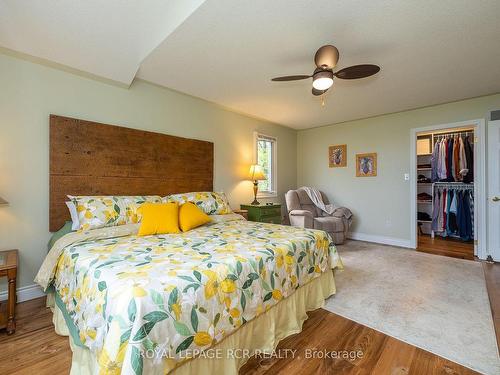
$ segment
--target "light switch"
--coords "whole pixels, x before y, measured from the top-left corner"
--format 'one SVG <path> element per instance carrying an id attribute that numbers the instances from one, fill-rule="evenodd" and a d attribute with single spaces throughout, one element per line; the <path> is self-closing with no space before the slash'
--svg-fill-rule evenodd
<path id="1" fill-rule="evenodd" d="M 409 173 L 405 173 L 404 175 L 404 179 L 405 181 L 409 181 L 410 179 Z"/>

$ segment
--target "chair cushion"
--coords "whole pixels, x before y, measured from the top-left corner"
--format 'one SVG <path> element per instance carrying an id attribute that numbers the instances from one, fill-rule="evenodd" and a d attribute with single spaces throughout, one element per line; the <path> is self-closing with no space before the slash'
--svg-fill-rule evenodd
<path id="1" fill-rule="evenodd" d="M 335 217 L 331 217 L 327 216 L 329 217 L 318 217 L 314 218 L 314 229 L 318 229 L 323 230 L 330 233 L 343 232 L 344 230 L 344 224 L 342 219 L 340 218 Z"/>
<path id="2" fill-rule="evenodd" d="M 299 198 L 301 209 L 310 211 L 313 215 L 315 217 L 320 216 L 321 212 L 321 210 L 315 206 L 311 199 L 309 197 L 305 190 L 301 189 L 296 190 L 296 191 Z"/>

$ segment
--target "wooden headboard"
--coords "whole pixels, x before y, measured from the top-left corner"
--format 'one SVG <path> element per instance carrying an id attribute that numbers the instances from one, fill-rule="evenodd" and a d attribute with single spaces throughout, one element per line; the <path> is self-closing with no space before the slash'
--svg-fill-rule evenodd
<path id="1" fill-rule="evenodd" d="M 164 195 L 193 191 L 213 191 L 213 159 L 214 147 L 212 142 L 184 138 L 65 117 L 50 115 L 50 194 L 49 227 L 50 231 L 58 231 L 70 217 L 69 212 L 65 204 L 68 195 Z"/>

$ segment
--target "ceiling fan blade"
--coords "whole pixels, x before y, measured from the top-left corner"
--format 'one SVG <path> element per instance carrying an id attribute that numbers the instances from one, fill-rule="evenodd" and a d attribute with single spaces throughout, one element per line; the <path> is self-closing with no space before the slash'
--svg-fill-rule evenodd
<path id="1" fill-rule="evenodd" d="M 315 55 L 314 60 L 317 67 L 323 69 L 333 69 L 337 64 L 339 57 L 339 51 L 335 46 L 331 45 L 326 45 L 319 48 Z"/>
<path id="2" fill-rule="evenodd" d="M 357 65 L 349 67 L 342 69 L 334 74 L 337 78 L 344 79 L 358 79 L 367 77 L 375 74 L 380 71 L 380 67 L 376 65 L 368 64 L 360 64 L 362 65 Z"/>
<path id="3" fill-rule="evenodd" d="M 292 76 L 287 76 L 277 77 L 270 79 L 273 81 L 290 81 L 306 79 L 312 77 L 309 75 L 290 75 Z"/>
<path id="4" fill-rule="evenodd" d="M 315 96 L 319 96 L 327 92 L 328 90 L 329 89 L 323 90 L 319 90 L 313 87 L 312 90 L 312 94 Z"/>

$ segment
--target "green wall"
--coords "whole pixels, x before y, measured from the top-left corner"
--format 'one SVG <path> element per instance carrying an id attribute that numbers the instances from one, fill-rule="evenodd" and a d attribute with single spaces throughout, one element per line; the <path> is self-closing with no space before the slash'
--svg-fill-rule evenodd
<path id="1" fill-rule="evenodd" d="M 252 200 L 252 182 L 243 180 L 253 156 L 253 132 L 258 131 L 278 138 L 278 200 L 282 202 L 285 191 L 304 185 L 316 186 L 325 191 L 334 202 L 352 208 L 356 218 L 352 231 L 359 234 L 377 237 L 387 237 L 404 242 L 410 240 L 410 183 L 402 178 L 410 169 L 410 128 L 481 118 L 485 118 L 489 110 L 500 108 L 500 94 L 300 131 L 241 115 L 211 103 L 139 80 L 127 89 L 0 52 L 0 195 L 11 203 L 9 207 L 0 208 L 0 249 L 19 248 L 21 261 L 18 287 L 30 286 L 47 250 L 48 233 L 48 118 L 51 113 L 169 134 L 212 141 L 215 145 L 215 189 L 226 191 L 233 207 Z M 355 178 L 354 155 L 363 152 L 378 152 L 378 176 L 373 178 Z M 327 152 L 329 144 L 348 144 L 348 168 L 328 168 Z M 1 284 L 1 290 L 5 290 L 5 284 Z"/>
<path id="2" fill-rule="evenodd" d="M 287 190 L 295 187 L 297 179 L 296 172 L 296 131 L 289 128 L 237 114 L 212 103 L 138 80 L 128 89 L 69 73 L 49 66 L 38 64 L 0 52 L 0 196 L 9 201 L 11 206 L 0 209 L 0 249 L 19 248 L 21 261 L 18 287 L 33 285 L 34 277 L 46 254 L 49 237 L 48 222 L 49 128 L 48 124 L 49 114 L 56 114 L 175 135 L 211 141 L 215 143 L 215 174 L 214 189 L 227 192 L 232 206 L 250 202 L 253 194 L 251 181 L 243 181 L 253 157 L 253 132 L 258 131 L 278 138 L 278 200 L 281 200 Z"/>
<path id="3" fill-rule="evenodd" d="M 462 101 L 342 123 L 307 130 L 299 131 L 297 156 L 298 186 L 306 185 L 315 186 L 323 190 L 334 203 L 351 208 L 356 218 L 350 231 L 367 238 L 388 237 L 402 243 L 410 242 L 410 182 L 404 180 L 404 174 L 410 172 L 410 129 L 414 128 L 469 120 L 486 118 L 488 111 L 500 108 L 500 94 L 496 94 Z M 377 152 L 378 156 L 378 175 L 374 177 L 355 177 L 355 153 Z M 328 168 L 328 145 L 347 144 L 347 168 Z"/>

